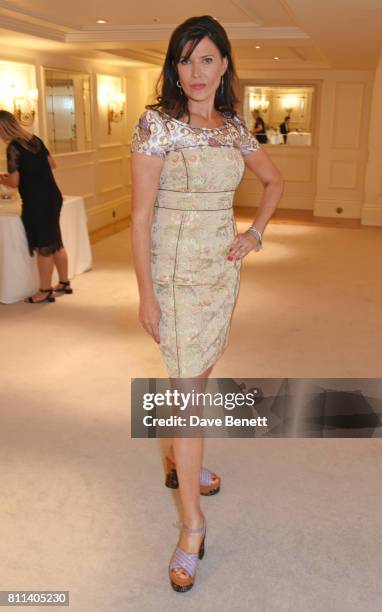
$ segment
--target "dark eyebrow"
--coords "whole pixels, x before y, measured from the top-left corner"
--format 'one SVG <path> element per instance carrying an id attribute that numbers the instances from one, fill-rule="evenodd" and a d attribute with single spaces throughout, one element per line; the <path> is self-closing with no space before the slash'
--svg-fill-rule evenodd
<path id="1" fill-rule="evenodd" d="M 207 57 L 215 57 L 214 53 L 210 53 L 212 54 L 208 54 L 201 56 L 202 58 L 203 59 Z M 180 61 L 182 61 L 185 57 L 186 59 L 187 54 L 187 53 L 183 55 L 182 55 L 179 60 Z M 191 57 L 189 56 L 187 58 L 188 59 Z"/>

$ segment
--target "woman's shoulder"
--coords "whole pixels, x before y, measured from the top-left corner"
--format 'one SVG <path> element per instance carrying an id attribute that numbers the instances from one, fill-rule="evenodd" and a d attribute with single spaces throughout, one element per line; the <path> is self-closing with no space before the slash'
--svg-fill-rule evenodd
<path id="1" fill-rule="evenodd" d="M 40 150 L 40 148 L 43 144 L 42 140 L 37 136 L 33 134 L 29 140 L 14 139 L 8 143 L 7 148 L 11 149 L 12 148 L 16 148 L 19 152 L 28 151 L 32 151 L 32 152 Z"/>
<path id="2" fill-rule="evenodd" d="M 141 114 L 133 132 L 133 136 L 131 146 L 131 152 L 144 153 L 148 155 L 157 155 L 164 159 L 168 151 L 171 147 L 171 140 L 165 119 L 158 110 L 149 108 Z"/>
<path id="3" fill-rule="evenodd" d="M 143 125 L 158 124 L 164 124 L 165 120 L 165 114 L 158 109 L 147 108 L 140 116 L 139 119 L 139 124 Z"/>
<path id="4" fill-rule="evenodd" d="M 245 122 L 242 116 L 236 113 L 235 114 L 229 113 L 228 117 L 227 115 L 227 120 L 237 127 L 239 128 L 245 126 Z"/>
<path id="5" fill-rule="evenodd" d="M 20 147 L 20 143 L 15 139 L 13 139 L 7 143 L 7 149 L 16 148 L 18 149 Z"/>

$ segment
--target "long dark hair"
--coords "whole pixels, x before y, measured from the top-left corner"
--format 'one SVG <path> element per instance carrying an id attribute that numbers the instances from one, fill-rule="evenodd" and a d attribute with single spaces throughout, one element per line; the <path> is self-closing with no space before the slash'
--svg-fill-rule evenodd
<path id="1" fill-rule="evenodd" d="M 156 85 L 156 97 L 157 103 L 146 105 L 147 109 L 160 109 L 177 119 L 185 115 L 190 119 L 186 94 L 176 85 L 178 78 L 177 66 L 182 56 L 182 51 L 187 43 L 192 42 L 183 58 L 188 60 L 197 45 L 205 36 L 209 37 L 219 50 L 222 57 L 226 57 L 228 61 L 227 69 L 223 76 L 223 94 L 220 87 L 216 90 L 214 103 L 215 109 L 232 117 L 237 114 L 234 107 L 238 100 L 233 89 L 237 78 L 231 53 L 231 46 L 227 35 L 224 29 L 217 20 L 210 16 L 193 17 L 188 19 L 177 27 L 171 35 L 165 60 L 162 70 Z"/>
<path id="2" fill-rule="evenodd" d="M 13 114 L 6 110 L 0 109 L 0 127 L 1 131 L 7 142 L 14 140 L 16 140 L 28 146 L 28 144 L 33 138 L 33 134 L 30 133 L 21 126 Z"/>

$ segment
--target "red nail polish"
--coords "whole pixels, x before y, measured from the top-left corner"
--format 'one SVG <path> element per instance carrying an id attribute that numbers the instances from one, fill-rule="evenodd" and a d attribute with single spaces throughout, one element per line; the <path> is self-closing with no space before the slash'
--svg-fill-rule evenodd
<path id="1" fill-rule="evenodd" d="M 232 256 L 228 256 L 228 260 L 232 261 L 233 259 L 233 257 Z"/>

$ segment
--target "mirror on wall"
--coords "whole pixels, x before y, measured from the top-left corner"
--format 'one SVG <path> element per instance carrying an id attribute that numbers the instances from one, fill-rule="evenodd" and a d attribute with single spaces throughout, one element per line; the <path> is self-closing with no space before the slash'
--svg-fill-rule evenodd
<path id="1" fill-rule="evenodd" d="M 91 132 L 90 75 L 45 68 L 45 90 L 48 134 L 49 146 L 52 153 L 65 153 L 90 149 L 92 145 Z"/>
<path id="2" fill-rule="evenodd" d="M 275 145 L 291 145 L 312 146 L 312 109 L 315 90 L 313 86 L 257 85 L 244 85 L 243 106 L 243 114 L 247 127 L 253 132 L 260 143 Z"/>

